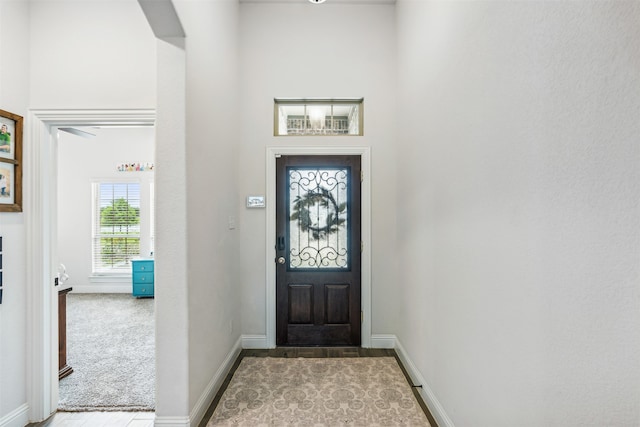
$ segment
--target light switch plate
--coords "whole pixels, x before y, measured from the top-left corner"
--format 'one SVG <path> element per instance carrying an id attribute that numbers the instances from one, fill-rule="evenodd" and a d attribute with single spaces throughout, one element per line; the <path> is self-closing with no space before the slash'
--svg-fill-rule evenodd
<path id="1" fill-rule="evenodd" d="M 265 197 L 263 196 L 248 196 L 247 199 L 247 208 L 264 208 L 265 206 Z"/>

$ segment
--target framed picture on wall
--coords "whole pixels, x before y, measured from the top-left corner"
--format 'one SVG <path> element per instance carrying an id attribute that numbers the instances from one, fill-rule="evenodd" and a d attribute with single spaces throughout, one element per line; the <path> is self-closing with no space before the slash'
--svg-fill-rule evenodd
<path id="1" fill-rule="evenodd" d="M 23 118 L 20 116 L 0 109 L 0 212 L 22 212 L 22 152 Z"/>
<path id="2" fill-rule="evenodd" d="M 0 162 L 0 204 L 7 205 L 13 205 L 15 202 L 15 165 L 10 164 L 8 163 Z"/>

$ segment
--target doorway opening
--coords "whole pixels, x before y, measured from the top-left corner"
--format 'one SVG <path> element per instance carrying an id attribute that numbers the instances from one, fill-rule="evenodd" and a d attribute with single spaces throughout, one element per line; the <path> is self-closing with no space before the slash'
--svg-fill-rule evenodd
<path id="1" fill-rule="evenodd" d="M 33 110 L 29 112 L 28 139 L 32 145 L 26 152 L 26 164 L 30 167 L 25 176 L 25 187 L 28 192 L 26 199 L 26 218 L 28 233 L 27 244 L 30 255 L 27 265 L 27 281 L 29 285 L 29 325 L 30 339 L 28 347 L 29 361 L 30 419 L 44 419 L 56 411 L 58 404 L 58 350 L 58 291 L 54 284 L 60 263 L 57 246 L 58 222 L 57 204 L 58 196 L 58 147 L 54 132 L 61 127 L 86 127 L 101 126 L 108 127 L 153 126 L 155 122 L 155 112 L 150 110 Z"/>
<path id="2" fill-rule="evenodd" d="M 273 201 L 277 200 L 276 189 L 276 167 L 277 159 L 283 156 L 359 156 L 361 161 L 362 178 L 361 185 L 361 286 L 360 303 L 361 307 L 360 346 L 367 348 L 371 348 L 371 195 L 371 170 L 370 147 L 327 146 L 325 147 L 267 147 L 266 169 L 267 173 L 267 190 L 266 201 Z M 276 218 L 276 202 L 267 202 L 266 209 L 267 232 L 266 239 L 266 269 L 267 275 L 266 288 L 266 298 L 267 328 L 264 342 L 254 337 L 250 340 L 243 340 L 243 348 L 275 348 L 277 344 L 276 323 L 277 314 L 276 287 L 277 251 L 277 245 Z"/>
<path id="3" fill-rule="evenodd" d="M 66 280 L 59 279 L 58 292 L 66 292 L 65 313 L 59 313 L 59 330 L 64 332 L 65 342 L 60 342 L 60 365 L 64 357 L 64 372 L 59 373 L 59 397 L 57 409 L 63 411 L 152 411 L 155 407 L 155 329 L 152 267 L 145 275 L 144 298 L 138 298 L 132 277 L 133 266 L 139 260 L 152 266 L 154 234 L 153 216 L 154 160 L 155 130 L 152 126 L 102 126 L 66 127 L 53 131 L 57 149 L 57 225 L 55 248 L 59 262 L 58 269 Z"/>

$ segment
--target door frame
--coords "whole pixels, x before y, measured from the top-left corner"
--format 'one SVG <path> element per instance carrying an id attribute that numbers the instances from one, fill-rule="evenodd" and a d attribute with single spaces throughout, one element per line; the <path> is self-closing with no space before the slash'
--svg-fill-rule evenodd
<path id="1" fill-rule="evenodd" d="M 57 256 L 57 139 L 53 134 L 54 129 L 61 126 L 112 126 L 135 125 L 151 126 L 155 124 L 155 110 L 31 110 L 28 114 L 28 126 L 26 130 L 25 169 L 24 177 L 26 192 L 24 199 L 27 239 L 26 281 L 27 285 L 28 310 L 27 370 L 29 419 L 33 421 L 45 419 L 57 410 L 58 398 L 58 315 L 57 304 L 58 296 L 53 285 Z"/>
<path id="2" fill-rule="evenodd" d="M 285 155 L 361 155 L 361 167 L 364 178 L 361 188 L 361 238 L 363 242 L 363 250 L 361 254 L 361 309 L 363 313 L 363 320 L 361 326 L 361 348 L 371 348 L 371 246 L 371 149 L 367 146 L 338 146 L 316 147 L 286 146 L 269 146 L 266 153 L 266 253 L 266 296 L 265 300 L 266 326 L 266 348 L 276 348 L 276 268 L 275 264 L 276 252 L 275 248 L 276 234 L 276 158 Z"/>

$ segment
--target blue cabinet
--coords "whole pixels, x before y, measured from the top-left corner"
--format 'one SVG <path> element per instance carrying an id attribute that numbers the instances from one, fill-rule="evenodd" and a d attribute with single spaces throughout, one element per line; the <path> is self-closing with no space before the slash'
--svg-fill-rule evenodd
<path id="1" fill-rule="evenodd" d="M 133 296 L 138 297 L 154 297 L 154 260 L 132 260 L 132 274 Z"/>

